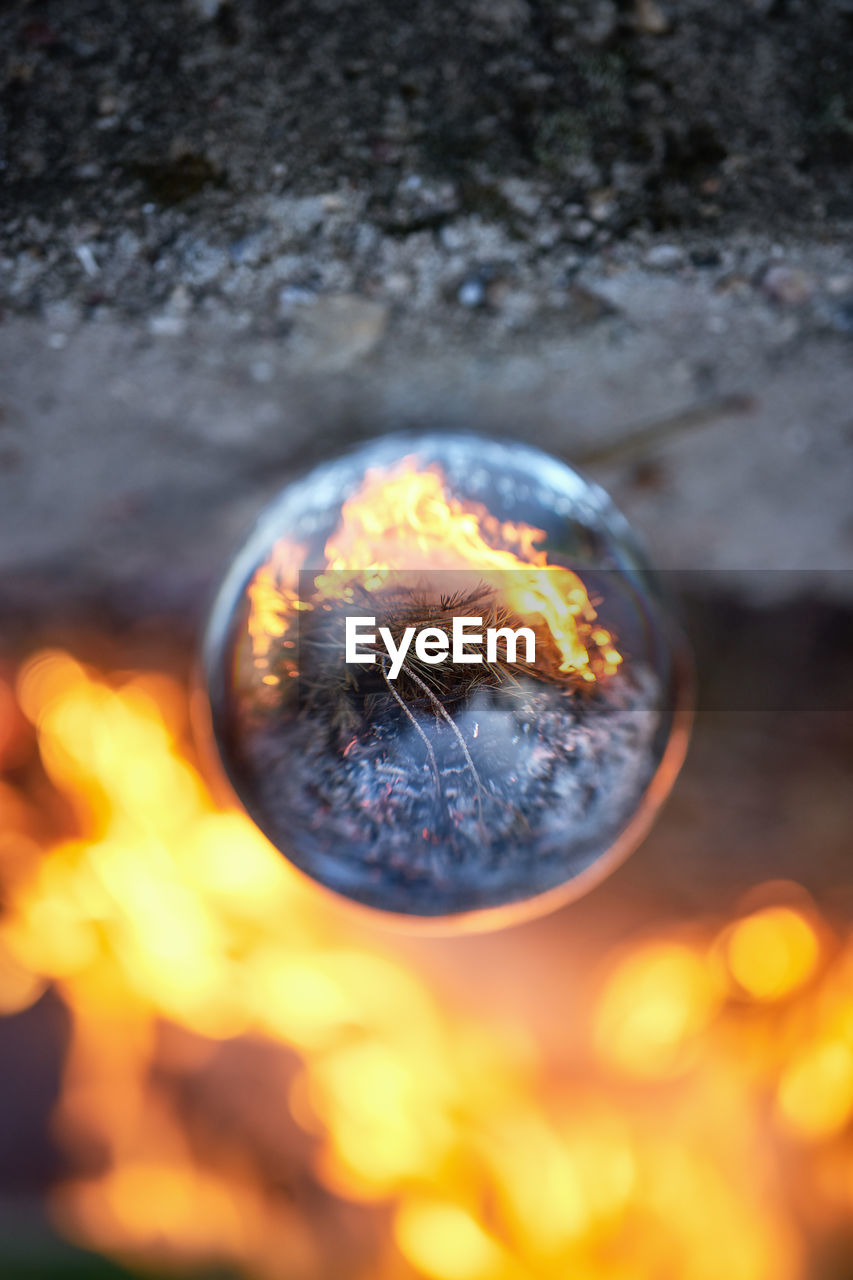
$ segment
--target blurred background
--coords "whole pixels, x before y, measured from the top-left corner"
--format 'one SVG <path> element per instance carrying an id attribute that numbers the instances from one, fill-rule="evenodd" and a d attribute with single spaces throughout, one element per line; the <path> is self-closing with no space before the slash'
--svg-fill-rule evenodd
<path id="1" fill-rule="evenodd" d="M 3 113 L 0 234 L 0 1267 L 3 1277 L 195 1277 L 258 1280 L 849 1280 L 853 1273 L 853 516 L 853 7 L 845 0 L 420 0 L 416 3 L 18 0 L 0 10 Z M 384 430 L 427 427 L 482 431 L 535 442 L 581 467 L 613 493 L 677 595 L 697 654 L 699 710 L 690 755 L 670 801 L 644 846 L 589 897 L 543 920 L 490 935 L 433 939 L 393 932 L 335 904 L 295 876 L 242 815 L 219 808 L 187 728 L 189 692 L 204 612 L 228 559 L 262 504 L 303 467 Z"/>

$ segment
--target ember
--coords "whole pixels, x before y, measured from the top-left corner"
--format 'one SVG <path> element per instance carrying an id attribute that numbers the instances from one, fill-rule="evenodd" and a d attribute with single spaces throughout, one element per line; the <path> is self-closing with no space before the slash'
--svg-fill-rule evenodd
<path id="1" fill-rule="evenodd" d="M 376 442 L 290 486 L 266 515 L 226 583 L 215 614 L 208 659 L 216 735 L 227 771 L 258 825 L 302 870 L 348 898 L 403 915 L 440 917 L 523 904 L 557 889 L 574 896 L 631 848 L 672 779 L 683 744 L 683 726 L 675 728 L 683 674 L 667 620 L 644 577 L 641 557 L 605 496 L 562 464 L 521 446 L 448 436 Z"/>

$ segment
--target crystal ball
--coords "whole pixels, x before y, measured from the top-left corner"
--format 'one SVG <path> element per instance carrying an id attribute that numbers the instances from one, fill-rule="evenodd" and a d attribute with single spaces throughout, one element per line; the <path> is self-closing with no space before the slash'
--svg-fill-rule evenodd
<path id="1" fill-rule="evenodd" d="M 489 927 L 531 915 L 585 892 L 636 847 L 669 789 L 683 757 L 689 711 L 689 661 L 672 613 L 628 525 L 604 491 L 559 460 L 524 444 L 469 435 L 386 436 L 322 465 L 287 485 L 261 516 L 224 578 L 208 623 L 203 660 L 211 739 L 232 790 L 267 838 L 302 872 L 340 896 L 384 913 L 466 927 Z"/>

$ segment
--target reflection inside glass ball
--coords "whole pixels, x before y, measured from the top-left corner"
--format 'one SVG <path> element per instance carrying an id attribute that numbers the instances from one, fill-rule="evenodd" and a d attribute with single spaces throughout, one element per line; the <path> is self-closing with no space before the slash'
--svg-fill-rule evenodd
<path id="1" fill-rule="evenodd" d="M 521 445 L 461 435 L 379 439 L 289 485 L 263 515 L 223 584 L 209 624 L 205 655 L 214 737 L 223 765 L 239 797 L 265 834 L 296 866 L 328 888 L 364 905 L 409 916 L 496 920 L 499 909 L 519 917 L 585 891 L 636 844 L 671 783 L 683 752 L 684 657 L 626 523 L 602 491 L 553 458 Z"/>

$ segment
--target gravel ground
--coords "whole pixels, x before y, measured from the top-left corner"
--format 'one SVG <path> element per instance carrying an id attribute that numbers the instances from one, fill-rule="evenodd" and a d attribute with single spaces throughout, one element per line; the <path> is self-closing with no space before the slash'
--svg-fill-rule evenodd
<path id="1" fill-rule="evenodd" d="M 100 604 L 116 615 L 198 615 L 227 555 L 259 507 L 296 468 L 360 437 L 403 426 L 461 426 L 531 439 L 585 465 L 613 492 L 665 567 L 848 570 L 853 562 L 853 423 L 853 117 L 850 0 L 672 0 L 511 0 L 357 4 L 51 0 L 7 5 L 0 19 L 4 156 L 0 221 L 0 603 L 15 620 Z M 850 578 L 834 573 L 808 588 L 848 592 Z"/>

